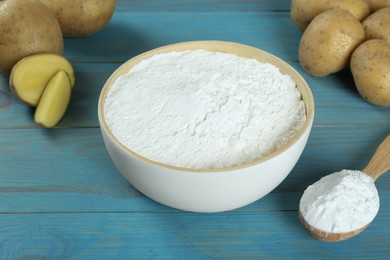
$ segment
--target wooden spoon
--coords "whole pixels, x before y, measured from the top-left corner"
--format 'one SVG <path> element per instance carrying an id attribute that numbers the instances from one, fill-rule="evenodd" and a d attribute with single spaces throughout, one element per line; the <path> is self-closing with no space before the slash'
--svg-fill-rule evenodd
<path id="1" fill-rule="evenodd" d="M 390 135 L 388 135 L 380 145 L 366 167 L 361 171 L 371 177 L 376 181 L 381 175 L 382 175 L 390 169 Z M 299 210 L 299 216 L 300 220 L 309 234 L 315 238 L 322 241 L 335 242 L 348 239 L 358 234 L 364 230 L 369 224 L 359 229 L 353 231 L 342 233 L 336 233 L 326 232 L 319 230 L 307 223 Z"/>

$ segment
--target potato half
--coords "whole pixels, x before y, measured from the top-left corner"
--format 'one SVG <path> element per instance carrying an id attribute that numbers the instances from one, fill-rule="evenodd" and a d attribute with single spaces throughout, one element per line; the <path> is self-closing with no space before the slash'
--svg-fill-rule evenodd
<path id="1" fill-rule="evenodd" d="M 53 54 L 36 54 L 27 57 L 19 61 L 12 70 L 10 77 L 10 83 L 11 91 L 22 101 L 32 106 L 36 106 L 37 105 L 46 86 L 56 72 L 62 70 L 66 72 L 69 77 L 71 82 L 71 86 L 73 86 L 75 82 L 74 70 L 70 62 L 62 56 Z"/>
<path id="2" fill-rule="evenodd" d="M 321 77 L 340 71 L 347 65 L 354 50 L 364 39 L 365 35 L 363 27 L 359 21 L 348 11 L 338 8 L 333 8 L 322 13 L 315 17 L 303 34 L 299 46 L 299 60 L 304 69 L 311 75 Z"/>
<path id="3" fill-rule="evenodd" d="M 66 72 L 61 70 L 56 73 L 52 77 L 45 88 L 34 115 L 35 122 L 47 128 L 51 128 L 57 125 L 64 115 L 68 107 L 71 96 L 71 81 Z"/>

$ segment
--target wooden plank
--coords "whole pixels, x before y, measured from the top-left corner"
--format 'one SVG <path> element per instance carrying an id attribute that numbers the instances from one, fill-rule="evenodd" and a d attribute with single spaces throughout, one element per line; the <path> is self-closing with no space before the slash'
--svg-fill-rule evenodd
<path id="1" fill-rule="evenodd" d="M 138 54 L 154 48 L 178 42 L 200 40 L 219 40 L 239 42 L 263 49 L 288 60 L 297 60 L 297 48 L 301 34 L 293 25 L 288 12 L 265 13 L 257 12 L 154 12 L 139 13 L 115 13 L 111 21 L 105 29 L 89 37 L 79 38 L 69 38 L 65 39 L 64 55 L 74 62 L 123 62 Z M 289 39 L 288 44 L 280 39 Z"/>
<path id="2" fill-rule="evenodd" d="M 101 212 L 176 211 L 153 202 L 138 192 L 122 178 L 111 161 L 106 151 L 100 135 L 100 130 L 95 128 L 73 129 L 64 128 L 53 131 L 23 129 L 25 130 L 0 130 L 0 174 L 1 178 L 0 187 L 0 212 L 6 213 L 21 212 L 27 213 L 40 212 Z M 254 203 L 237 211 L 297 210 L 300 198 L 305 188 L 325 175 L 344 169 L 362 169 L 374 152 L 381 139 L 388 134 L 388 130 L 381 128 L 346 126 L 344 127 L 315 127 L 312 132 L 307 147 L 295 168 L 283 183 L 269 195 Z M 390 210 L 390 175 L 384 175 L 376 182 L 381 198 L 381 210 Z"/>
<path id="3" fill-rule="evenodd" d="M 390 212 L 384 212 L 361 234 L 349 240 L 337 243 L 327 243 L 316 240 L 308 235 L 299 222 L 296 212 L 281 211 L 277 212 L 253 212 L 247 213 L 237 212 L 214 214 L 201 214 L 177 212 L 152 214 L 139 212 L 135 214 L 117 213 L 82 214 L 0 214 L 0 259 L 7 259 L 195 259 L 205 259 L 209 258 L 236 259 L 291 258 L 295 259 L 312 258 L 328 259 L 332 258 L 351 259 L 361 258 L 366 259 L 386 259 L 390 253 L 390 241 L 388 237 L 388 229 L 383 229 L 390 221 Z"/>
<path id="4" fill-rule="evenodd" d="M 214 12 L 230 11 L 285 11 L 290 9 L 290 0 L 277 0 L 269 1 L 247 0 L 240 0 L 238 4 L 236 0 L 190 0 L 184 1 L 170 0 L 166 1 L 156 0 L 150 0 L 146 1 L 142 0 L 134 0 L 130 1 L 124 0 L 117 0 L 116 12 L 150 12 L 173 11 L 187 12 L 190 11 L 216 11 Z"/>

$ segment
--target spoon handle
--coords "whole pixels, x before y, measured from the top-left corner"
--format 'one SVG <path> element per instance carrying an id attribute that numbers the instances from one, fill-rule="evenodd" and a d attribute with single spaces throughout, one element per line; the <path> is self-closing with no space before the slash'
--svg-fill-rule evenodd
<path id="1" fill-rule="evenodd" d="M 390 135 L 388 135 L 382 142 L 377 149 L 375 153 L 371 159 L 368 164 L 362 171 L 366 174 L 370 176 L 376 181 L 379 177 L 390 169 Z"/>

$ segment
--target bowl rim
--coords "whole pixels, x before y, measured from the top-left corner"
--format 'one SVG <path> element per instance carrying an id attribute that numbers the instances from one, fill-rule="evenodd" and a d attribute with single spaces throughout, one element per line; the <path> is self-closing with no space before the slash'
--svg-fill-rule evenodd
<path id="1" fill-rule="evenodd" d="M 223 172 L 236 170 L 253 166 L 276 157 L 286 151 L 297 142 L 312 125 L 315 111 L 314 98 L 309 86 L 303 77 L 291 66 L 286 62 L 279 58 L 265 51 L 245 44 L 235 42 L 212 40 L 201 40 L 199 41 L 188 41 L 171 44 L 149 50 L 133 57 L 122 64 L 112 73 L 103 86 L 98 101 L 98 117 L 100 126 L 111 140 L 119 147 L 128 154 L 144 162 L 165 168 L 187 172 Z M 306 115 L 306 120 L 301 128 L 285 145 L 273 152 L 249 162 L 228 167 L 218 168 L 200 168 L 200 169 L 177 166 L 161 163 L 147 158 L 136 153 L 120 142 L 110 131 L 105 120 L 104 113 L 104 104 L 106 96 L 116 79 L 120 76 L 126 73 L 136 64 L 156 54 L 197 49 L 201 49 L 211 51 L 234 54 L 238 56 L 255 59 L 263 63 L 270 63 L 276 67 L 284 74 L 288 74 L 293 79 L 305 105 Z"/>

